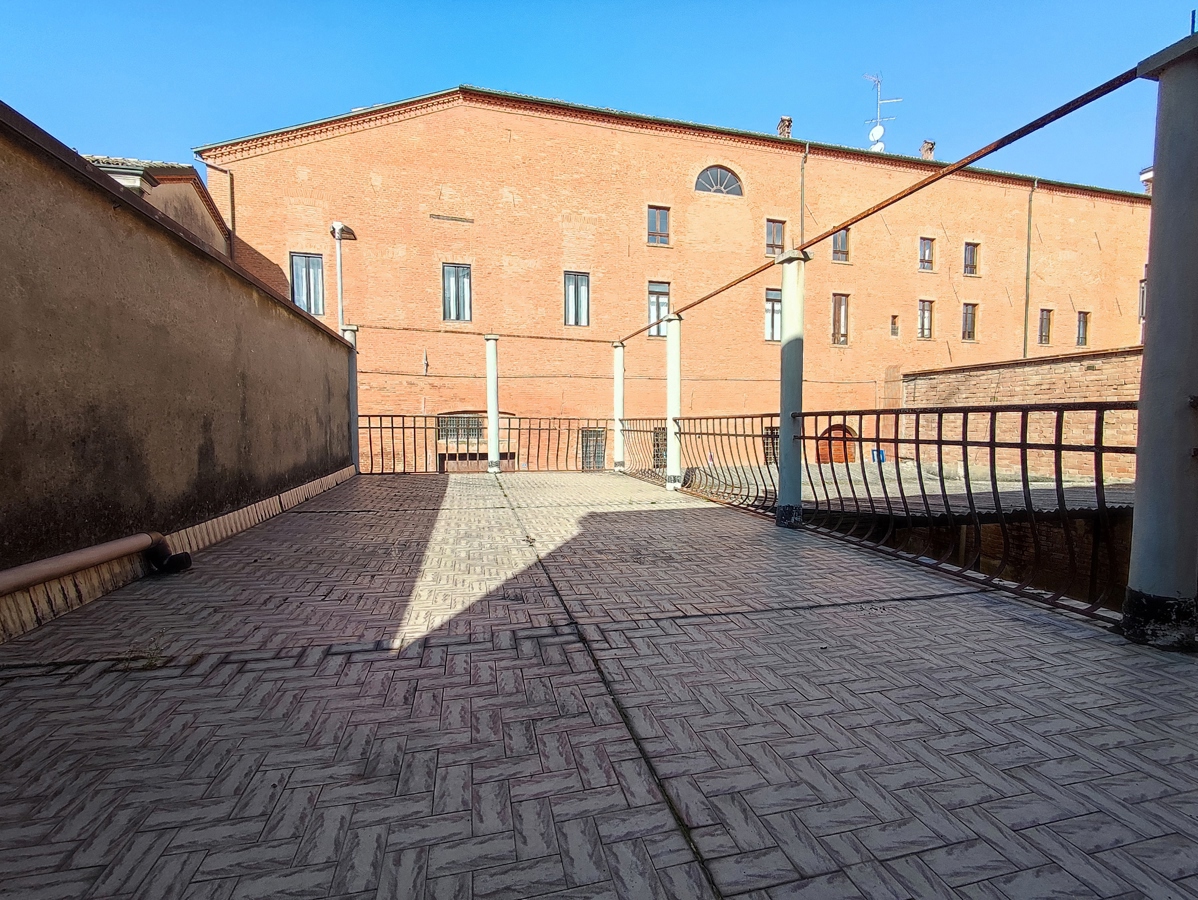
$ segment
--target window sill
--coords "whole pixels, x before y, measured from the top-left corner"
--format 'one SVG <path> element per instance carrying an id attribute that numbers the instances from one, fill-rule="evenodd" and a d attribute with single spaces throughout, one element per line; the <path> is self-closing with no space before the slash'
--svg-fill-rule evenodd
<path id="1" fill-rule="evenodd" d="M 938 270 L 932 269 L 927 269 L 919 268 L 916 272 L 923 274 L 938 274 Z"/>
<path id="2" fill-rule="evenodd" d="M 845 343 L 839 343 L 833 342 L 830 346 L 835 349 L 849 349 L 851 344 Z"/>
<path id="3" fill-rule="evenodd" d="M 471 325 L 473 320 L 449 319 L 443 319 L 443 324 L 450 325 L 460 324 L 461 325 Z"/>
<path id="4" fill-rule="evenodd" d="M 850 266 L 854 263 L 850 260 L 838 260 L 834 259 L 830 261 L 835 265 Z"/>
<path id="5" fill-rule="evenodd" d="M 675 245 L 671 244 L 665 244 L 649 242 L 646 242 L 646 246 L 650 248 L 659 249 L 674 249 Z"/>
<path id="6" fill-rule="evenodd" d="M 974 274 L 967 273 L 963 273 L 961 277 L 972 278 L 980 278 L 982 277 L 980 273 L 972 273 Z"/>

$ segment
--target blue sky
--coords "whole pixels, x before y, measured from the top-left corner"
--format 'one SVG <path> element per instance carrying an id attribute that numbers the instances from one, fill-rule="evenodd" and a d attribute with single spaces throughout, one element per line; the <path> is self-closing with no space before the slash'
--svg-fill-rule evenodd
<path id="1" fill-rule="evenodd" d="M 889 151 L 915 153 L 925 137 L 936 141 L 939 159 L 955 159 L 1126 69 L 1189 32 L 1190 4 L 1159 0 L 1068 2 L 935 2 L 617 3 L 331 2 L 77 3 L 8 3 L 0 5 L 0 98 L 80 152 L 190 161 L 193 146 L 333 115 L 357 107 L 427 93 L 462 83 L 729 127 L 772 132 L 781 114 L 793 116 L 795 137 L 865 147 L 874 94 L 863 73 L 882 73 L 886 97 L 902 97 L 885 139 Z M 1137 191 L 1139 170 L 1151 162 L 1155 88 L 1141 81 L 990 159 L 989 167 Z"/>

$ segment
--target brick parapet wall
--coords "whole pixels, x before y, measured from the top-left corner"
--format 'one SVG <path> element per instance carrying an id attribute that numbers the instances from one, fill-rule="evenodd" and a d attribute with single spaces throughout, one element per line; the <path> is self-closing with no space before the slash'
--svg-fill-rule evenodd
<path id="1" fill-rule="evenodd" d="M 1143 347 L 1137 346 L 977 365 L 918 371 L 904 374 L 902 380 L 902 407 L 963 406 L 1001 404 L 1126 401 L 1138 399 Z"/>

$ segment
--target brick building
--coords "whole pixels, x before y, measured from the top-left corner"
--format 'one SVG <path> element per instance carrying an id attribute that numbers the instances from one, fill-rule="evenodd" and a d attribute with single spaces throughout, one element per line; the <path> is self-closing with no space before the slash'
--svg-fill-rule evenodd
<path id="1" fill-rule="evenodd" d="M 645 324 L 653 312 L 681 306 L 796 243 L 924 176 L 940 163 L 464 87 L 198 149 L 210 168 L 209 188 L 234 231 L 234 260 L 336 326 L 333 220 L 351 225 L 359 240 L 343 245 L 346 322 L 358 326 L 361 413 L 437 413 L 484 408 L 484 333 L 499 333 L 502 410 L 519 415 L 610 416 L 612 342 Z M 975 169 L 950 178 L 815 248 L 807 279 L 806 403 L 810 409 L 897 405 L 904 371 L 989 362 L 1070 350 L 1124 347 L 1140 341 L 1139 288 L 1147 253 L 1149 197 Z M 771 269 L 687 314 L 683 327 L 683 415 L 776 411 L 779 344 L 769 339 L 779 271 Z M 628 416 L 662 415 L 664 405 L 664 338 L 644 333 L 629 342 L 626 356 Z"/>

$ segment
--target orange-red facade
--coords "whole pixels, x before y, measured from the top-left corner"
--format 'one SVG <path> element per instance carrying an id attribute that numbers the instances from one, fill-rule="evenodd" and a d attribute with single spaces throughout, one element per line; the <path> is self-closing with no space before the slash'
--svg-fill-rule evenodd
<path id="1" fill-rule="evenodd" d="M 502 411 L 519 415 L 611 415 L 612 342 L 648 322 L 650 283 L 668 284 L 671 308 L 679 307 L 767 260 L 767 221 L 782 222 L 784 247 L 817 233 L 927 174 L 936 163 L 670 122 L 464 88 L 200 150 L 204 159 L 233 173 L 210 170 L 209 187 L 228 220 L 235 214 L 235 260 L 283 292 L 290 291 L 292 252 L 322 256 L 326 323 L 337 325 L 333 220 L 350 224 L 359 240 L 344 244 L 345 318 L 358 327 L 360 413 L 433 413 L 485 408 L 484 333 L 498 333 Z M 1147 253 L 1148 197 L 988 173 L 952 177 L 851 229 L 847 261 L 834 261 L 831 240 L 815 248 L 807 271 L 805 405 L 810 409 L 893 405 L 901 396 L 901 372 L 1020 357 L 1026 339 L 1030 357 L 1076 350 L 1078 313 L 1087 313 L 1087 347 L 1123 347 L 1140 340 L 1139 287 Z M 775 267 L 686 314 L 683 325 L 683 415 L 710 415 L 777 411 L 779 344 L 766 339 L 766 291 L 781 284 Z M 626 345 L 627 416 L 661 416 L 664 410 L 664 339 L 641 334 Z M 444 264 L 470 266 L 471 320 L 443 320 Z M 589 284 L 589 324 L 566 325 L 565 273 L 586 273 Z M 724 166 L 739 178 L 742 196 L 696 191 L 696 178 L 709 166 Z M 669 209 L 668 243 L 650 243 L 647 212 L 650 206 Z M 920 238 L 934 240 L 931 271 L 920 269 Z M 976 244 L 976 274 L 965 273 L 965 244 Z M 1041 309 L 1051 311 L 1047 343 L 1040 344 Z M 832 311 L 837 301 L 847 313 L 838 329 Z"/>

